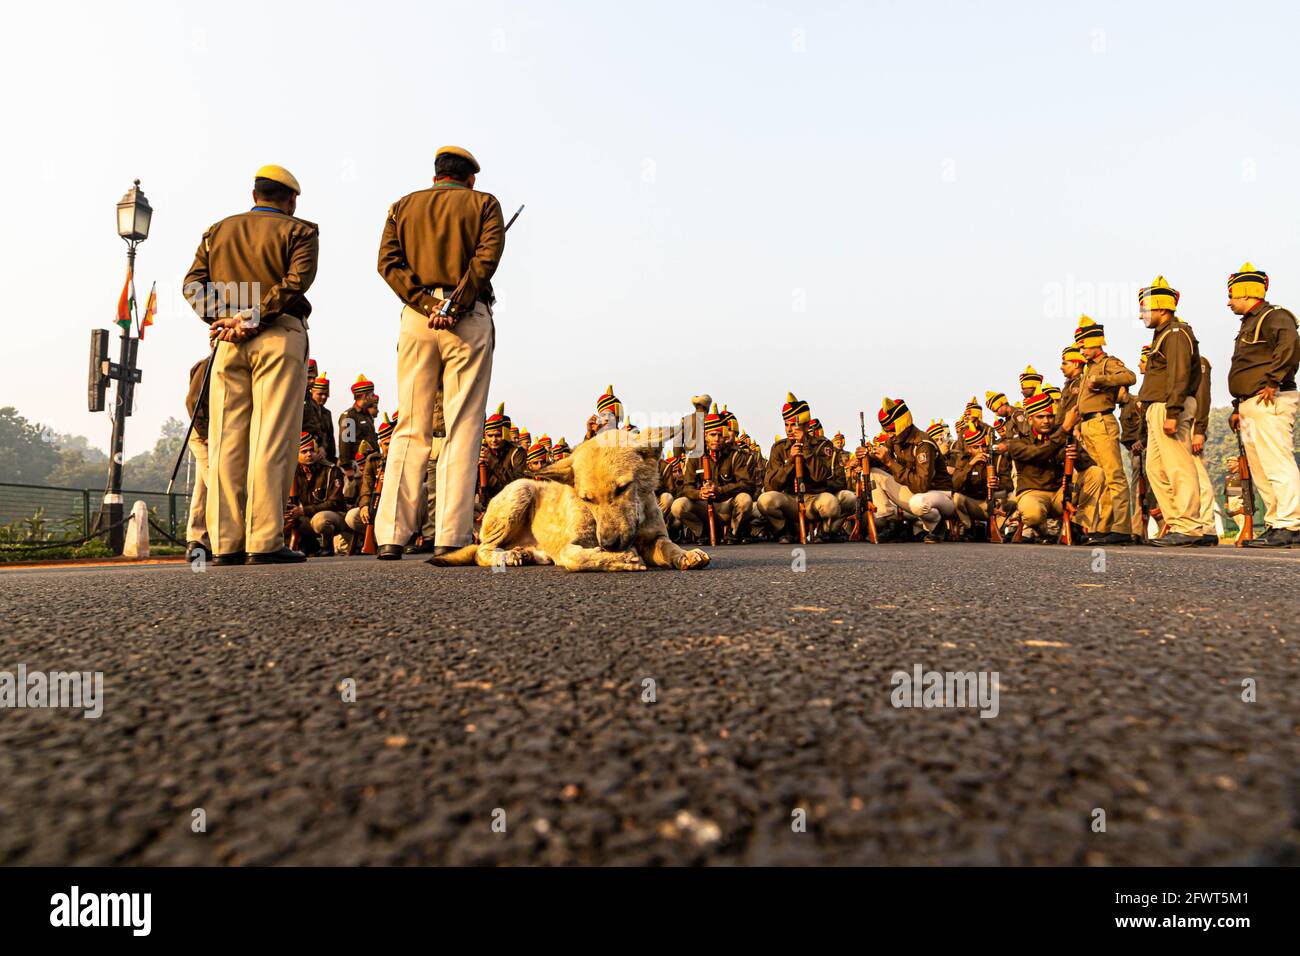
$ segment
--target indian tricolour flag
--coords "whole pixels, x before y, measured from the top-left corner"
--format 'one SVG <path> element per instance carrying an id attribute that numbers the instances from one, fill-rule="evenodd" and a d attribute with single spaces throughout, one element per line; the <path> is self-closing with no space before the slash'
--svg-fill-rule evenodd
<path id="1" fill-rule="evenodd" d="M 116 322 L 122 329 L 124 333 L 129 333 L 133 313 L 135 312 L 136 304 L 132 269 L 128 266 L 128 273 L 119 299 Z"/>
<path id="2" fill-rule="evenodd" d="M 146 308 L 143 316 L 140 322 L 140 327 L 138 332 L 140 340 L 144 338 L 144 330 L 153 324 L 153 317 L 156 313 L 157 304 L 156 297 L 156 280 L 151 287 L 150 293 L 146 303 Z"/>

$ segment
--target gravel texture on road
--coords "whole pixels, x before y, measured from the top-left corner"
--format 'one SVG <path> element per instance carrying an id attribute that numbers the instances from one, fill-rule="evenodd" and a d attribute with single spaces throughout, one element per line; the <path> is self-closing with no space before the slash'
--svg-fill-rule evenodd
<path id="1" fill-rule="evenodd" d="M 69 709 L 0 709 L 0 864 L 1215 864 L 1300 863 L 1300 554 L 1030 546 L 840 544 L 796 549 L 774 545 L 715 548 L 708 571 L 573 575 L 553 568 L 434 569 L 417 560 L 320 559 L 295 567 L 0 570 L 0 671 L 103 671 L 104 711 L 98 720 Z M 980 717 L 980 707 L 896 708 L 894 673 L 921 671 L 998 673 L 997 716 Z"/>

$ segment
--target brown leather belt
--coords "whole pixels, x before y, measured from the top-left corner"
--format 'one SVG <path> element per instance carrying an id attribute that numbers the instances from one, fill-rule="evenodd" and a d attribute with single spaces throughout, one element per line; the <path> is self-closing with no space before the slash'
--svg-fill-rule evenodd
<path id="1" fill-rule="evenodd" d="M 1085 422 L 1101 416 L 1108 416 L 1113 413 L 1113 409 L 1106 411 L 1099 411 L 1083 414 L 1081 416 L 1081 421 Z"/>

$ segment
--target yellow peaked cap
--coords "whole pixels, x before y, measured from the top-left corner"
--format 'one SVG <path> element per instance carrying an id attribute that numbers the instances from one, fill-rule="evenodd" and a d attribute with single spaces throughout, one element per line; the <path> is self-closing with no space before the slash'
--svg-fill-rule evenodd
<path id="1" fill-rule="evenodd" d="M 438 156 L 446 154 L 454 155 L 467 160 L 473 165 L 475 174 L 481 171 L 478 161 L 475 158 L 466 148 L 450 145 L 440 147 L 435 154 L 435 161 Z"/>
<path id="2" fill-rule="evenodd" d="M 264 178 L 278 183 L 290 189 L 296 194 L 301 194 L 301 188 L 296 178 L 286 169 L 279 165 L 272 164 L 260 167 L 255 174 L 255 179 Z"/>

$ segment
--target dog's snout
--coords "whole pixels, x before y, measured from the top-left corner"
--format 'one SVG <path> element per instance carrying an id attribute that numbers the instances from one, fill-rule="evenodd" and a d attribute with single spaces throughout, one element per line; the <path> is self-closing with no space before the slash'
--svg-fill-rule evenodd
<path id="1" fill-rule="evenodd" d="M 601 533 L 597 535 L 600 547 L 604 550 L 614 552 L 620 552 L 626 550 L 628 538 L 625 534 L 611 534 Z"/>

